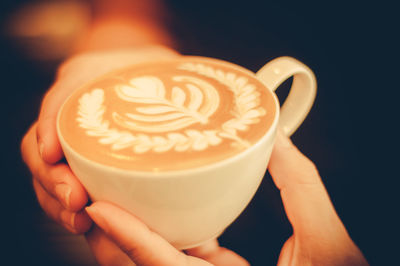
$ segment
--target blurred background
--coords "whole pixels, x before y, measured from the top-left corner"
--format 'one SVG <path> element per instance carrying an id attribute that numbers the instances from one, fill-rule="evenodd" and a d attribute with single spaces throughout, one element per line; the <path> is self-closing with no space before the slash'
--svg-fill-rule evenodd
<path id="1" fill-rule="evenodd" d="M 398 232 L 398 221 L 394 218 L 399 209 L 396 188 L 399 176 L 397 169 L 399 155 L 396 151 L 398 112 L 395 98 L 399 85 L 390 79 L 395 78 L 397 50 L 395 39 L 400 24 L 395 13 L 395 8 L 384 1 L 370 3 L 354 1 L 213 1 L 209 0 L 197 1 L 165 0 L 170 13 L 169 28 L 176 38 L 179 51 L 184 54 L 208 56 L 226 60 L 256 71 L 273 58 L 286 55 L 295 57 L 314 70 L 318 81 L 318 93 L 315 104 L 309 116 L 292 138 L 295 144 L 316 163 L 338 213 L 353 239 L 372 265 L 394 265 L 398 245 L 394 245 Z M 1 116 L 6 120 L 3 125 L 1 161 L 4 165 L 2 192 L 3 202 L 2 224 L 4 260 L 9 262 L 2 265 L 94 265 L 93 258 L 84 256 L 87 247 L 81 245 L 82 239 L 64 234 L 63 230 L 46 218 L 36 202 L 31 184 L 31 178 L 20 157 L 19 145 L 23 135 L 37 116 L 42 96 L 52 83 L 57 66 L 69 55 L 76 39 L 84 33 L 90 22 L 90 10 L 84 1 L 2 0 L 0 4 L 0 33 Z M 283 209 L 279 194 L 267 173 L 263 182 L 249 206 L 220 238 L 220 243 L 247 258 L 252 265 L 275 265 L 282 245 L 291 234 L 291 228 Z M 280 100 L 284 99 L 290 85 L 290 79 L 277 91 Z"/>

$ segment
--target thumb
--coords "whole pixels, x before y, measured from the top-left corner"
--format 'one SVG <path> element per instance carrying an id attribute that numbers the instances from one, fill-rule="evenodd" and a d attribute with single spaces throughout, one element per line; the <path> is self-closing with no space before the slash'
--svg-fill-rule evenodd
<path id="1" fill-rule="evenodd" d="M 210 266 L 210 263 L 195 257 L 187 256 L 176 249 L 160 236 L 152 231 L 142 222 L 134 216 L 110 203 L 98 201 L 85 209 L 97 226 L 101 228 L 112 241 L 127 254 L 132 261 L 138 265 L 177 265 Z"/>
<path id="2" fill-rule="evenodd" d="M 285 210 L 289 220 L 293 228 L 294 234 L 300 237 L 304 236 L 308 237 L 312 236 L 319 240 L 322 236 L 330 239 L 340 237 L 347 237 L 347 233 L 345 228 L 337 214 L 316 168 L 313 163 L 294 146 L 288 137 L 284 136 L 282 132 L 278 131 L 274 149 L 271 156 L 269 167 L 270 173 L 276 185 L 280 191 Z"/>
<path id="3" fill-rule="evenodd" d="M 57 135 L 56 124 L 57 115 L 60 108 L 63 103 L 70 93 L 70 90 L 65 89 L 61 89 L 56 83 L 47 93 L 43 99 L 40 114 L 38 119 L 37 130 L 37 138 L 38 148 L 41 156 L 44 161 L 51 164 L 55 163 L 63 158 L 63 152 Z"/>

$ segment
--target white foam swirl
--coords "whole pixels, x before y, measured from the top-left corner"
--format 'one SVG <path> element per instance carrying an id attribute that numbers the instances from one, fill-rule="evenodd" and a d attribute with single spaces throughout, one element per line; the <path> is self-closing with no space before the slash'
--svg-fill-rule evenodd
<path id="1" fill-rule="evenodd" d="M 227 86 L 233 93 L 235 106 L 231 113 L 233 117 L 223 123 L 220 127 L 213 130 L 201 130 L 188 129 L 181 132 L 175 132 L 196 123 L 207 124 L 209 118 L 218 108 L 220 100 L 217 90 L 210 84 L 205 81 L 195 77 L 183 75 L 173 77 L 174 81 L 184 83 L 185 87 L 174 86 L 171 90 L 170 98 L 166 97 L 167 93 L 163 83 L 159 78 L 152 76 L 144 76 L 131 79 L 128 85 L 120 85 L 115 87 L 115 91 L 120 98 L 126 101 L 138 104 L 134 113 L 125 113 L 121 115 L 114 111 L 112 117 L 116 124 L 140 133 L 134 134 L 128 131 L 123 131 L 110 127 L 109 121 L 102 119 L 107 107 L 103 106 L 105 92 L 101 89 L 95 89 L 83 95 L 79 100 L 78 115 L 77 119 L 79 126 L 85 129 L 87 135 L 99 138 L 99 144 L 110 145 L 112 150 L 131 148 L 134 153 L 143 153 L 151 150 L 160 153 L 168 151 L 172 149 L 178 152 L 184 152 L 189 150 L 200 151 L 219 144 L 225 139 L 231 140 L 234 146 L 246 146 L 250 145 L 247 141 L 240 138 L 237 131 L 247 131 L 250 125 L 260 122 L 259 118 L 267 113 L 260 105 L 260 94 L 254 85 L 248 83 L 247 78 L 231 73 L 200 64 L 183 64 L 178 68 L 213 78 Z M 149 136 L 145 132 L 158 133 L 166 133 L 163 135 Z"/>
<path id="2" fill-rule="evenodd" d="M 118 96 L 123 100 L 129 102 L 148 105 L 136 108 L 136 113 L 126 113 L 122 116 L 116 112 L 112 113 L 113 120 L 119 125 L 132 130 L 155 133 L 160 132 L 167 132 L 181 129 L 196 123 L 207 124 L 210 116 L 217 110 L 220 101 L 218 92 L 212 85 L 198 78 L 187 76 L 176 76 L 172 78 L 176 82 L 185 82 L 186 90 L 176 86 L 172 88 L 171 99 L 166 98 L 166 90 L 164 84 L 159 78 L 152 76 L 142 76 L 130 80 L 130 86 L 116 86 L 115 90 Z"/>

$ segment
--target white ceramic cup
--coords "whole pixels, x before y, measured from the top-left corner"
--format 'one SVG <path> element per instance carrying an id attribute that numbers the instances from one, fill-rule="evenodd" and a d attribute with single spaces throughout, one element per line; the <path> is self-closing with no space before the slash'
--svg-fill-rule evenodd
<path id="1" fill-rule="evenodd" d="M 316 93 L 316 81 L 313 72 L 306 66 L 295 59 L 288 57 L 280 57 L 268 63 L 254 75 L 265 84 L 265 88 L 273 95 L 276 112 L 272 126 L 259 141 L 244 151 L 230 158 L 209 165 L 191 169 L 155 173 L 151 172 L 125 170 L 106 166 L 90 161 L 79 154 L 68 145 L 60 133 L 58 116 L 57 123 L 57 129 L 60 141 L 66 158 L 73 172 L 87 190 L 92 201 L 109 201 L 132 213 L 177 248 L 182 249 L 192 248 L 219 236 L 243 211 L 254 195 L 265 173 L 272 150 L 277 129 L 279 125 L 287 135 L 291 135 L 303 121 L 308 113 L 314 101 Z M 288 96 L 280 111 L 279 103 L 274 92 L 279 85 L 293 75 L 293 83 Z"/>

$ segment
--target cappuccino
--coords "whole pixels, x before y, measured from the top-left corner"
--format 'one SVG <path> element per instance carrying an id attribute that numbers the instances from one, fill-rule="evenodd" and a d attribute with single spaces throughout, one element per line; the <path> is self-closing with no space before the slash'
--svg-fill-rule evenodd
<path id="1" fill-rule="evenodd" d="M 199 167 L 219 162 L 243 152 L 262 138 L 271 126 L 275 117 L 276 108 L 273 95 L 259 79 L 252 72 L 233 64 L 214 59 L 198 57 L 184 57 L 170 61 L 156 62 L 135 65 L 115 71 L 88 83 L 74 92 L 63 105 L 59 115 L 59 127 L 60 133 L 65 142 L 73 150 L 88 160 L 104 165 L 122 169 L 155 172 L 181 170 Z"/>

